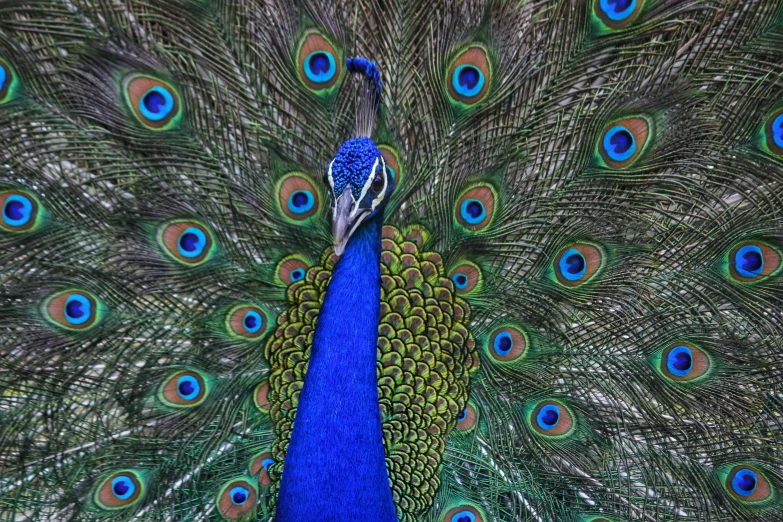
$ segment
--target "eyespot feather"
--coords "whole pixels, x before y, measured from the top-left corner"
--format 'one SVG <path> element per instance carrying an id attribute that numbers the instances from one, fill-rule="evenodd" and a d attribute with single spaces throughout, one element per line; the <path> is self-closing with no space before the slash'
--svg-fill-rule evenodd
<path id="1" fill-rule="evenodd" d="M 486 47 L 480 43 L 473 43 L 460 52 L 452 61 L 447 71 L 445 81 L 448 93 L 451 100 L 464 106 L 472 106 L 483 100 L 490 91 L 492 80 L 492 69 Z"/>
<path id="2" fill-rule="evenodd" d="M 182 108 L 179 93 L 171 84 L 152 76 L 140 73 L 130 73 L 123 81 L 123 90 L 126 102 L 129 108 L 139 122 L 145 127 L 151 130 L 167 130 L 175 127 L 179 124 L 182 114 Z"/>
<path id="3" fill-rule="evenodd" d="M 491 224 L 495 211 L 497 198 L 497 194 L 492 186 L 488 184 L 478 184 L 464 191 L 458 199 L 454 210 L 457 223 L 464 229 L 470 232 L 479 232 L 484 230 Z"/>
<path id="4" fill-rule="evenodd" d="M 594 14 L 607 28 L 616 30 L 626 27 L 636 19 L 644 6 L 644 0 L 594 0 Z"/>
<path id="5" fill-rule="evenodd" d="M 103 306 L 99 299 L 87 291 L 79 289 L 71 289 L 56 293 L 45 300 L 42 307 L 43 314 L 51 322 L 67 330 L 80 331 L 85 331 L 98 324 L 103 314 Z"/>
<path id="6" fill-rule="evenodd" d="M 0 229 L 10 232 L 27 232 L 37 227 L 40 221 L 40 216 L 41 208 L 36 198 L 27 192 L 14 190 L 0 192 Z"/>
<path id="7" fill-rule="evenodd" d="M 162 224 L 159 228 L 157 237 L 158 242 L 166 253 L 173 259 L 185 265 L 198 266 L 210 258 L 214 250 L 214 242 L 212 234 L 206 226 L 196 220 L 176 220 Z"/>
<path id="8" fill-rule="evenodd" d="M 162 402 L 168 406 L 177 408 L 198 406 L 205 401 L 209 391 L 207 378 L 199 372 L 194 370 L 183 370 L 175 373 L 166 378 L 161 385 L 159 392 L 159 397 Z"/>
<path id="9" fill-rule="evenodd" d="M 648 146 L 652 133 L 652 120 L 645 116 L 629 117 L 614 121 L 607 125 L 600 134 L 597 146 L 598 155 L 605 166 L 615 169 L 622 169 L 631 165 L 641 156 Z"/>
<path id="10" fill-rule="evenodd" d="M 736 243 L 729 252 L 727 262 L 729 275 L 736 281 L 742 283 L 754 283 L 777 273 L 780 269 L 782 256 L 780 251 L 771 245 L 760 241 L 751 240 Z"/>
<path id="11" fill-rule="evenodd" d="M 316 30 L 311 30 L 306 32 L 300 40 L 297 51 L 297 70 L 300 80 L 309 90 L 319 93 L 329 91 L 341 79 L 343 71 L 343 58 L 334 45 L 326 37 Z"/>
<path id="12" fill-rule="evenodd" d="M 576 287 L 588 282 L 601 272 L 605 263 L 605 256 L 602 248 L 595 244 L 584 242 L 580 242 L 563 247 L 554 258 L 553 267 L 555 277 L 558 283 L 567 287 Z"/>
<path id="13" fill-rule="evenodd" d="M 145 482 L 143 475 L 136 471 L 132 470 L 119 470 L 106 476 L 96 489 L 94 495 L 95 503 L 101 508 L 105 510 L 117 510 L 129 507 L 136 503 L 144 496 Z"/>
<path id="14" fill-rule="evenodd" d="M 254 484 L 255 480 L 248 477 L 241 477 L 228 482 L 221 488 L 216 501 L 219 512 L 225 519 L 235 521 L 244 521 L 255 520 L 257 504 L 257 490 Z"/>
<path id="15" fill-rule="evenodd" d="M 300 223 L 315 215 L 320 211 L 321 195 L 310 180 L 304 175 L 300 173 L 289 173 L 280 180 L 277 185 L 278 203 L 280 210 L 286 217 L 290 221 Z"/>

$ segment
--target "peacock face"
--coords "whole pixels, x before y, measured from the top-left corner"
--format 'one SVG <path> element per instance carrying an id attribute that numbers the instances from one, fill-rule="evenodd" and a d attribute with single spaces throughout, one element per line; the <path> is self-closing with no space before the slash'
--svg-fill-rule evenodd
<path id="1" fill-rule="evenodd" d="M 350 139 L 342 145 L 335 157 L 329 165 L 326 178 L 331 195 L 333 217 L 332 228 L 335 252 L 340 256 L 343 252 L 351 236 L 362 222 L 382 210 L 394 188 L 394 179 L 389 173 L 383 156 L 373 141 L 368 137 Z"/>

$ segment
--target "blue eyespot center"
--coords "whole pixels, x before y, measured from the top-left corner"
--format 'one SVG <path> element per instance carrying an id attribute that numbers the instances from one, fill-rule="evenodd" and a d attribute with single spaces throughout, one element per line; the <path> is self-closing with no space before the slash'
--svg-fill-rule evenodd
<path id="1" fill-rule="evenodd" d="M 4 90 L 3 89 L 8 75 L 5 68 L 1 64 L 0 67 L 0 91 Z"/>
<path id="2" fill-rule="evenodd" d="M 513 340 L 511 336 L 508 332 L 502 332 L 495 336 L 494 349 L 497 354 L 501 356 L 508 355 L 511 351 L 513 347 Z"/>
<path id="3" fill-rule="evenodd" d="M 232 502 L 236 505 L 242 505 L 248 500 L 249 496 L 249 492 L 245 487 L 236 487 L 232 488 L 229 494 Z"/>
<path id="4" fill-rule="evenodd" d="M 198 397 L 200 390 L 200 385 L 197 379 L 196 380 L 193 376 L 185 375 L 178 379 L 177 389 L 179 396 L 186 400 L 192 400 Z"/>
<path id="5" fill-rule="evenodd" d="M 561 257 L 559 263 L 560 272 L 564 278 L 570 281 L 576 281 L 583 277 L 586 271 L 587 263 L 582 253 L 573 248 L 569 248 Z"/>
<path id="6" fill-rule="evenodd" d="M 310 54 L 305 58 L 304 71 L 309 80 L 316 83 L 322 83 L 330 81 L 334 77 L 336 70 L 335 58 L 331 53 L 324 51 L 317 51 Z"/>
<path id="7" fill-rule="evenodd" d="M 463 219 L 469 224 L 473 225 L 481 223 L 486 218 L 486 213 L 484 205 L 481 201 L 474 199 L 466 199 L 461 206 L 460 212 Z"/>
<path id="8" fill-rule="evenodd" d="M 540 428 L 546 430 L 550 430 L 556 427 L 559 422 L 560 416 L 560 412 L 559 407 L 550 404 L 543 407 L 539 412 L 536 419 Z"/>
<path id="9" fill-rule="evenodd" d="M 246 330 L 250 333 L 254 333 L 260 330 L 263 325 L 263 320 L 259 313 L 251 310 L 247 312 L 244 318 L 243 323 Z"/>
<path id="10" fill-rule="evenodd" d="M 207 238 L 204 232 L 194 227 L 189 227 L 179 236 L 178 247 L 179 252 L 183 257 L 192 258 L 197 257 L 202 254 L 207 242 Z"/>
<path id="11" fill-rule="evenodd" d="M 614 161 L 621 162 L 627 160 L 633 155 L 636 150 L 636 143 L 632 133 L 628 129 L 621 125 L 616 125 L 609 129 L 606 133 L 603 140 L 603 146 L 609 157 Z"/>
<path id="12" fill-rule="evenodd" d="M 468 411 L 467 407 L 463 409 L 458 416 L 457 419 L 458 422 L 461 422 L 466 419 Z"/>
<path id="13" fill-rule="evenodd" d="M 458 272 L 452 276 L 452 280 L 456 286 L 460 289 L 464 289 L 467 287 L 469 280 L 467 275 Z"/>
<path id="14" fill-rule="evenodd" d="M 476 518 L 472 512 L 465 510 L 466 511 L 461 511 L 452 516 L 451 522 L 475 522 Z"/>
<path id="15" fill-rule="evenodd" d="M 305 270 L 301 268 L 297 268 L 290 273 L 290 278 L 292 282 L 295 282 L 300 280 L 304 278 L 305 274 Z"/>
<path id="16" fill-rule="evenodd" d="M 166 89 L 160 86 L 154 86 L 147 91 L 142 97 L 140 102 L 139 109 L 144 117 L 152 121 L 159 121 L 165 118 L 170 114 L 174 107 L 174 99 L 171 93 Z"/>
<path id="17" fill-rule="evenodd" d="M 691 350 L 686 346 L 677 346 L 669 351 L 667 359 L 667 369 L 674 375 L 681 377 L 687 376 L 691 372 L 693 364 L 693 355 Z"/>
<path id="18" fill-rule="evenodd" d="M 77 325 L 83 324 L 90 318 L 91 312 L 91 305 L 89 300 L 84 296 L 77 294 L 72 294 L 67 298 L 64 309 L 64 315 L 67 321 L 72 324 Z"/>
<path id="19" fill-rule="evenodd" d="M 783 149 L 783 114 L 779 114 L 773 121 L 772 126 L 773 137 L 775 145 Z"/>
<path id="20" fill-rule="evenodd" d="M 293 192 L 289 198 L 288 205 L 289 210 L 294 213 L 299 214 L 307 212 L 313 208 L 315 200 L 311 192 L 303 190 L 300 190 Z"/>
<path id="21" fill-rule="evenodd" d="M 275 463 L 274 459 L 268 458 L 267 458 L 263 460 L 261 464 L 263 468 L 263 469 L 268 470 L 271 465 Z"/>
<path id="22" fill-rule="evenodd" d="M 28 223 L 32 217 L 33 204 L 27 197 L 15 194 L 13 194 L 7 197 L 3 210 L 3 221 L 11 226 L 18 227 L 22 226 Z"/>
<path id="23" fill-rule="evenodd" d="M 470 97 L 478 95 L 482 89 L 485 81 L 484 74 L 475 66 L 468 64 L 458 65 L 453 74 L 452 81 L 452 86 L 455 92 L 461 96 Z"/>
<path id="24" fill-rule="evenodd" d="M 601 0 L 599 5 L 608 18 L 614 21 L 621 21 L 630 16 L 636 7 L 636 0 Z"/>
<path id="25" fill-rule="evenodd" d="M 135 486 L 132 480 L 126 476 L 122 475 L 112 479 L 112 491 L 117 498 L 121 500 L 125 500 L 131 497 L 135 492 Z"/>
<path id="26" fill-rule="evenodd" d="M 732 480 L 732 489 L 738 494 L 742 496 L 751 496 L 757 487 L 758 478 L 756 473 L 749 469 L 742 469 L 735 474 Z"/>
<path id="27" fill-rule="evenodd" d="M 761 274 L 764 267 L 763 253 L 759 247 L 755 245 L 747 245 L 740 248 L 735 255 L 735 266 L 736 270 L 741 276 L 749 278 L 755 277 Z"/>

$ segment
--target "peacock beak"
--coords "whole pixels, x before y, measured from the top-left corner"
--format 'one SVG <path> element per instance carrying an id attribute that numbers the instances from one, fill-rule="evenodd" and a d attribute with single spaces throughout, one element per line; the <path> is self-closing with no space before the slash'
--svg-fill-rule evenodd
<path id="1" fill-rule="evenodd" d="M 353 196 L 350 185 L 347 185 L 340 196 L 336 199 L 333 210 L 332 230 L 334 246 L 334 250 L 337 255 L 342 255 L 350 238 L 361 223 L 370 213 L 370 209 L 361 209 Z"/>

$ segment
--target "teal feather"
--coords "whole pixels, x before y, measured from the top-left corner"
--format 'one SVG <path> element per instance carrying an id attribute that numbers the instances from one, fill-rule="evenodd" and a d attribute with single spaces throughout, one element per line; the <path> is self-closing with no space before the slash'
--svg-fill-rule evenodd
<path id="1" fill-rule="evenodd" d="M 350 5 L 314 0 L 252 2 L 164 0 L 124 3 L 47 1 L 8 3 L 0 14 L 0 520 L 269 520 L 274 514 L 291 431 L 324 293 L 335 265 L 329 164 L 362 117 L 361 78 L 349 75 L 344 60 L 359 55 L 377 63 L 382 76 L 382 104 L 372 137 L 396 186 L 385 204 L 382 250 L 378 378 L 385 461 L 398 521 L 776 521 L 783 510 L 782 398 L 783 217 L 783 1 L 727 0 L 360 1 Z M 312 493 L 328 499 L 335 489 L 324 483 Z"/>

